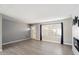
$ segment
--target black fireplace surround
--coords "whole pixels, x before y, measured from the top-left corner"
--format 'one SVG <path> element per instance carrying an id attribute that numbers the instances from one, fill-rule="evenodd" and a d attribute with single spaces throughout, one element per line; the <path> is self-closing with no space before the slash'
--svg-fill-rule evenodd
<path id="1" fill-rule="evenodd" d="M 79 53 L 79 40 L 78 39 L 74 37 L 73 40 L 74 38 L 74 46 L 77 50 Z"/>

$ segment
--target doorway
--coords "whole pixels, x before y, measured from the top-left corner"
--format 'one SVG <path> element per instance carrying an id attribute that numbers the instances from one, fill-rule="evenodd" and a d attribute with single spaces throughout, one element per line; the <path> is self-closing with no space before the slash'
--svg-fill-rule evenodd
<path id="1" fill-rule="evenodd" d="M 59 43 L 63 44 L 63 23 L 56 23 L 54 24 L 50 24 L 40 25 L 40 40 L 45 41 L 52 42 Z"/>

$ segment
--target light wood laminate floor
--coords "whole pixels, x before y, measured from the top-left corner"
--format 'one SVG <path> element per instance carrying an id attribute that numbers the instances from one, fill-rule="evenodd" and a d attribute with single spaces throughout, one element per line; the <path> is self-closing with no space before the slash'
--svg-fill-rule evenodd
<path id="1" fill-rule="evenodd" d="M 29 39 L 31 40 L 27 40 L 20 42 L 6 45 L 3 46 L 3 52 L 0 52 L 0 55 L 73 55 L 72 51 L 72 47 L 68 45 L 63 45 L 55 43 L 47 42 L 35 40 Z"/>

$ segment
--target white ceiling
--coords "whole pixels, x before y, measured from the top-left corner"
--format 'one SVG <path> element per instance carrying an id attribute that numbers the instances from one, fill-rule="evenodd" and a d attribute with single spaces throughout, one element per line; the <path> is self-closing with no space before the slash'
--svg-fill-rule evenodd
<path id="1" fill-rule="evenodd" d="M 11 5 L 9 4 L 5 5 L 7 4 L 4 4 L 0 5 L 0 13 L 1 13 L 10 17 L 12 17 L 19 21 L 21 21 L 27 23 L 33 23 L 40 22 L 44 21 L 42 22 L 47 21 L 53 21 L 63 19 L 65 17 L 67 17 L 72 16 L 72 15 L 75 11 L 79 5 L 72 5 L 74 4 L 70 5 L 61 5 L 63 4 L 59 5 L 47 4 L 48 5 L 44 4 L 16 4 L 12 5 L 11 3 Z"/>

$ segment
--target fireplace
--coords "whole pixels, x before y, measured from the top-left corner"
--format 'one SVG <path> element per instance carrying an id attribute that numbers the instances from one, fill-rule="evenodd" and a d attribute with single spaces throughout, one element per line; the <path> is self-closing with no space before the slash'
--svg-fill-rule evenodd
<path id="1" fill-rule="evenodd" d="M 74 39 L 73 43 L 74 41 L 74 46 L 77 50 L 79 53 L 79 40 L 78 39 L 74 37 L 73 39 Z"/>
<path id="2" fill-rule="evenodd" d="M 77 16 L 76 15 L 74 19 L 73 20 L 72 34 L 72 38 L 73 36 L 72 42 L 73 40 L 72 48 L 73 52 L 75 55 L 79 55 L 79 17 Z"/>

